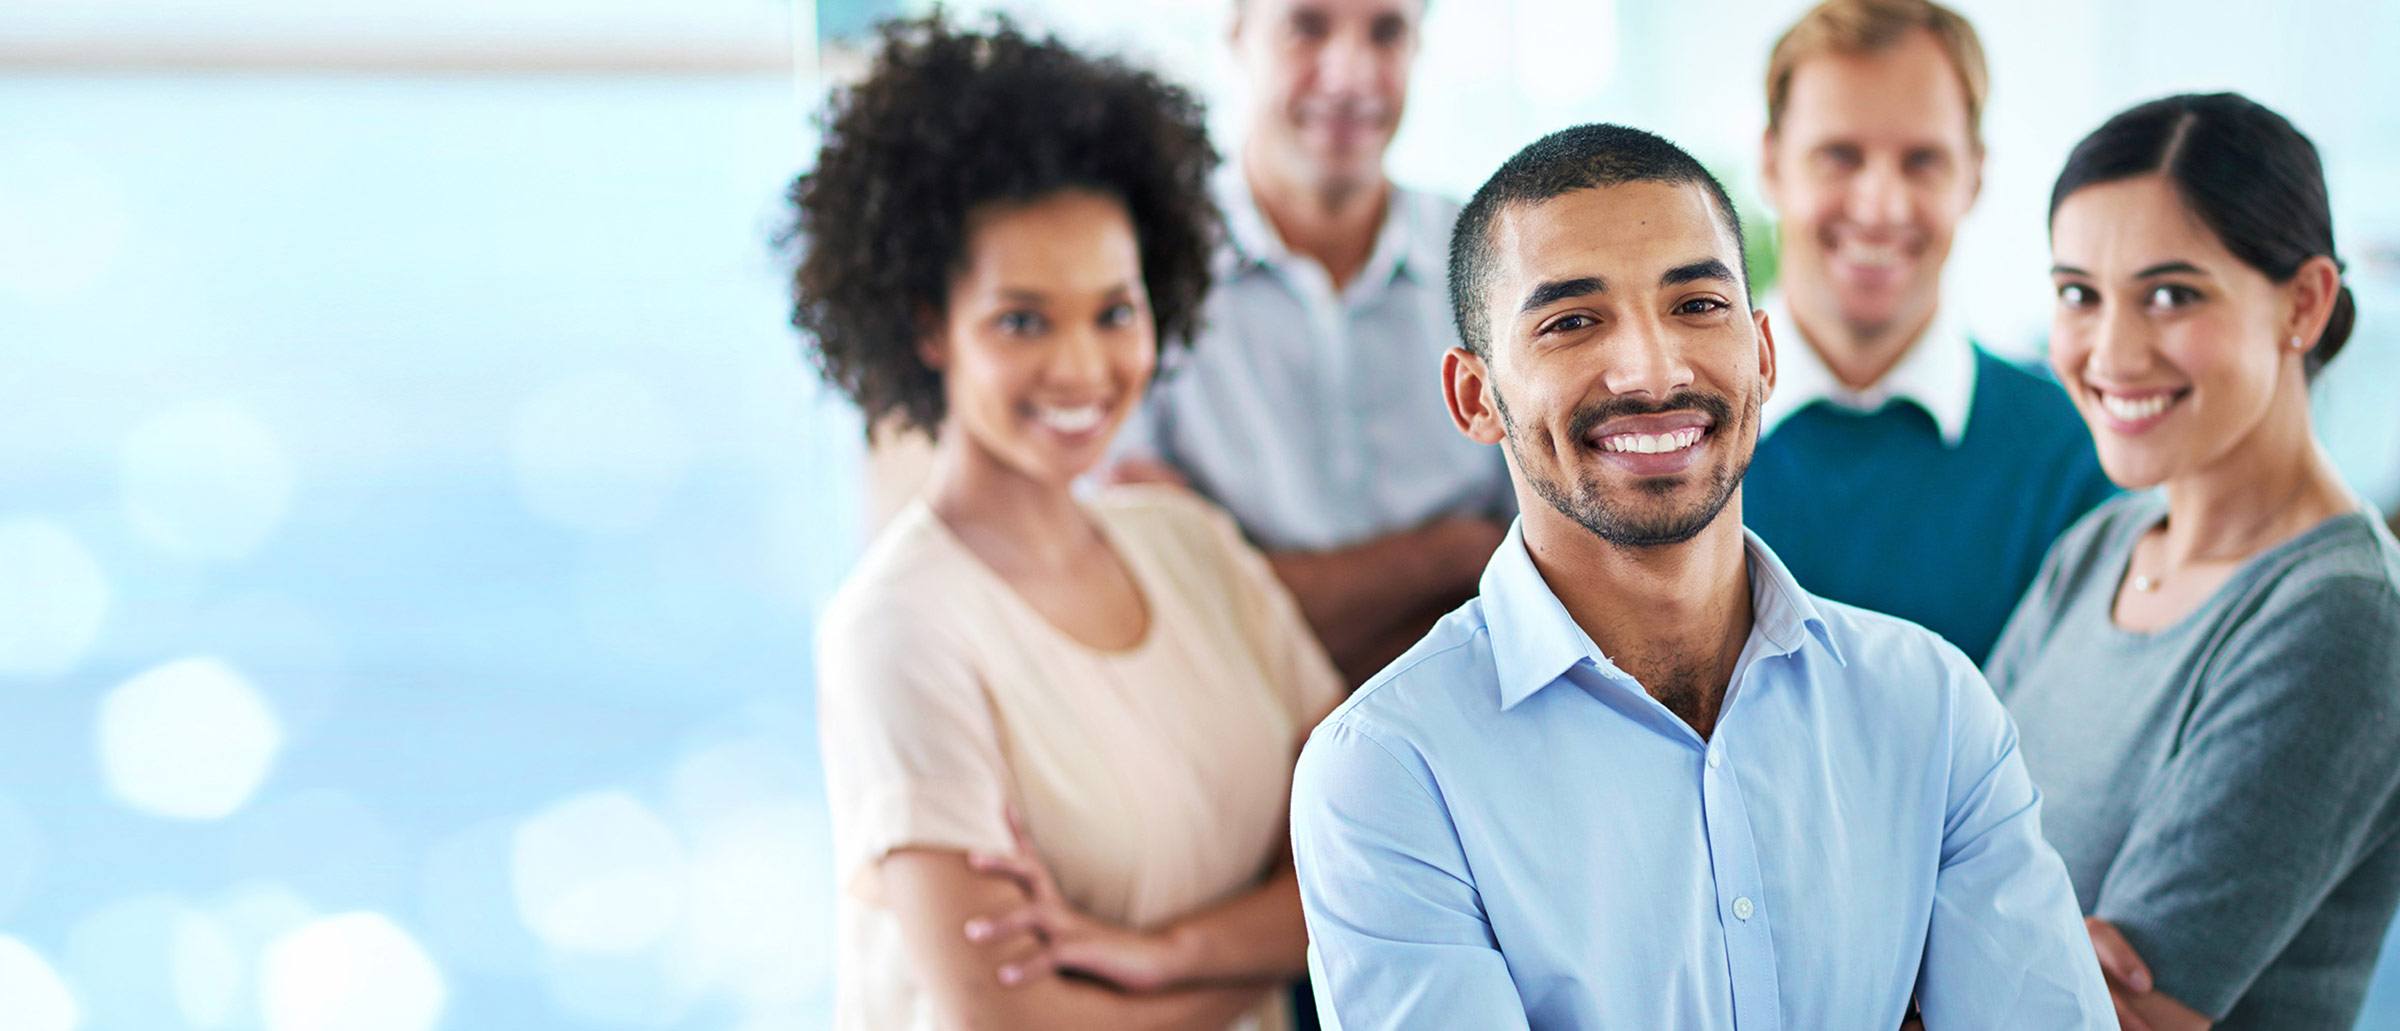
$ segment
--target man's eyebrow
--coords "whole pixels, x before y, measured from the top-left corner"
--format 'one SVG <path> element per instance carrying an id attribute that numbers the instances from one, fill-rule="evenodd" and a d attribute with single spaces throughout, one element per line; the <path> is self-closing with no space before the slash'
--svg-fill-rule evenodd
<path id="1" fill-rule="evenodd" d="M 1537 286 L 1527 295 L 1520 307 L 1520 314 L 1527 314 L 1563 299 L 1607 292 L 1607 286 L 1604 279 L 1597 277 L 1581 277 L 1572 279 L 1548 281 Z"/>
<path id="2" fill-rule="evenodd" d="M 1683 264 L 1667 270 L 1659 279 L 1660 287 L 1671 287 L 1699 281 L 1712 280 L 1732 284 L 1736 282 L 1736 278 L 1728 266 L 1718 259 L 1710 258 Z"/>

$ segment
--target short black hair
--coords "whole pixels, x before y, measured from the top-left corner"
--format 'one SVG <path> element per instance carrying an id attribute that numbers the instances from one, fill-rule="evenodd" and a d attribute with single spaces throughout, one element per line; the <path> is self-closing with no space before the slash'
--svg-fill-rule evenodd
<path id="1" fill-rule="evenodd" d="M 2066 197 L 2087 186 L 2156 173 L 2164 175 L 2197 217 L 2236 258 L 2277 284 L 2290 282 L 2304 263 L 2319 255 L 2333 258 L 2338 268 L 2328 192 L 2318 152 L 2309 138 L 2279 114 L 2237 93 L 2181 94 L 2146 102 L 2114 116 L 2077 145 L 2055 183 L 2049 208 L 2053 222 Z M 2355 300 L 2348 285 L 2340 286 L 2327 327 L 2304 356 L 2304 373 L 2312 380 L 2341 349 L 2355 325 Z"/>
<path id="2" fill-rule="evenodd" d="M 1505 162 L 1475 193 L 1460 214 L 1452 237 L 1448 273 L 1451 302 L 1459 337 L 1471 353 L 1489 359 L 1490 333 L 1482 318 L 1495 255 L 1490 231 L 1500 212 L 1517 203 L 1537 203 L 1581 189 L 1637 182 L 1704 185 L 1735 245 L 1747 300 L 1749 273 L 1742 226 L 1737 211 L 1721 184 L 1693 157 L 1661 136 L 1616 124 L 1591 123 L 1554 132 L 1525 147 Z"/>
<path id="3" fill-rule="evenodd" d="M 881 46 L 865 79 L 833 96 L 815 169 L 796 178 L 787 194 L 794 216 L 783 237 L 803 251 L 793 274 L 792 324 L 806 335 L 817 371 L 862 408 L 871 434 L 884 416 L 897 412 L 904 427 L 934 433 L 946 415 L 941 376 L 918 356 L 925 316 L 945 314 L 952 280 L 968 258 L 967 220 L 983 204 L 1036 201 L 1065 191 L 1088 190 L 1122 200 L 1136 235 L 1143 279 L 1161 347 L 1189 343 L 1196 330 L 1221 224 L 1207 182 L 1219 159 L 1206 134 L 1203 107 L 1188 91 L 1113 58 L 1085 56 L 1050 36 L 1028 37 L 1004 17 L 979 30 L 957 27 L 939 13 L 880 25 Z"/>

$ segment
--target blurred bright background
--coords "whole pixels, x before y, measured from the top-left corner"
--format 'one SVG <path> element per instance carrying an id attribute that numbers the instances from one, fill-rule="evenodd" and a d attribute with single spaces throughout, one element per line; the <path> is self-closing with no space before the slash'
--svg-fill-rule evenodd
<path id="1" fill-rule="evenodd" d="M 808 159 L 827 76 L 857 64 L 833 42 L 902 3 L 753 0 L 242 0 L 0 0 L 0 1029 L 814 1028 L 829 1016 L 832 890 L 810 685 L 812 613 L 854 558 L 866 521 L 858 416 L 813 383 L 786 322 L 775 235 L 784 184 Z M 2400 6 L 2381 0 L 2314 0 L 2261 15 L 2251 3 L 1960 2 L 1984 33 L 1994 69 L 1986 192 L 1952 263 L 1952 296 L 1987 343 L 2017 356 L 2037 355 L 2047 317 L 2043 214 L 2049 179 L 2075 138 L 2133 100 L 2188 88 L 2238 88 L 2290 115 L 2325 151 L 2362 320 L 2320 398 L 2328 444 L 2364 495 L 2400 501 Z M 1799 1 L 1433 0 L 1409 117 L 1392 161 L 1401 179 L 1461 195 L 1516 146 L 1571 121 L 1619 120 L 1665 131 L 1717 167 L 1752 205 L 1764 53 Z M 1058 0 L 1007 4 L 1031 23 L 1156 63 L 1210 96 L 1230 150 L 1238 90 L 1221 51 L 1225 0 Z M 2400 1028 L 2400 965 L 2386 963 L 2366 1025 Z"/>

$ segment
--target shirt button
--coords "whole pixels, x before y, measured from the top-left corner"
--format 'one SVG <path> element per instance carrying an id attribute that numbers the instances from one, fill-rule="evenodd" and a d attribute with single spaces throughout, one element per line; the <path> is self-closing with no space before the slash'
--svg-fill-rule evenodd
<path id="1" fill-rule="evenodd" d="M 1746 896 L 1736 898 L 1732 905 L 1732 911 L 1739 920 L 1746 921 L 1751 918 L 1755 910 L 1754 903 Z"/>
<path id="2" fill-rule="evenodd" d="M 1707 766 L 1712 769 L 1721 767 L 1723 761 L 1722 752 L 1715 750 L 1711 750 L 1706 753 L 1706 757 L 1705 761 Z"/>

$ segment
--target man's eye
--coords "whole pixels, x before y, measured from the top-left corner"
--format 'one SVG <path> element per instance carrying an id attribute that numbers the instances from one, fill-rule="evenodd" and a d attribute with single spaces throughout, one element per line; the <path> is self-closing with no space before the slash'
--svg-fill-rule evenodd
<path id="1" fill-rule="evenodd" d="M 1714 298 L 1694 298 L 1677 305 L 1676 314 L 1687 315 L 1705 315 L 1729 308 L 1729 304 Z"/>
<path id="2" fill-rule="evenodd" d="M 1578 331 L 1597 325 L 1597 321 L 1588 315 L 1580 314 L 1569 314 L 1547 324 L 1539 331 L 1543 334 L 1549 334 Z"/>
<path id="3" fill-rule="evenodd" d="M 1821 148 L 1817 153 L 1818 164 L 1828 169 L 1844 171 L 1855 170 L 1863 164 L 1863 154 L 1856 146 L 1836 144 Z"/>

